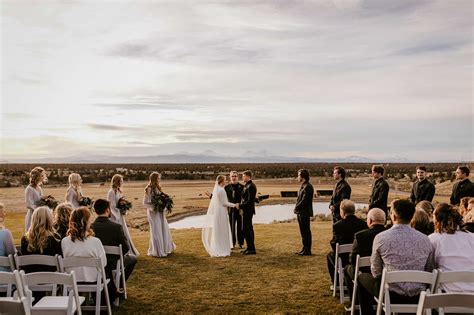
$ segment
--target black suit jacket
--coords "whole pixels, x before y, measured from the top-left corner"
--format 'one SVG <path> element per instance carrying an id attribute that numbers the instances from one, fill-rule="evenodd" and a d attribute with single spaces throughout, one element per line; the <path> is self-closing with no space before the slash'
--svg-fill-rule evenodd
<path id="1" fill-rule="evenodd" d="M 453 205 L 458 205 L 460 204 L 460 200 L 464 197 L 474 197 L 474 185 L 468 178 L 464 179 L 464 180 L 456 182 L 453 187 L 452 193 L 450 199 L 450 203 Z"/>
<path id="2" fill-rule="evenodd" d="M 431 182 L 426 179 L 425 179 L 421 181 L 416 181 L 413 185 L 411 194 L 410 198 L 412 202 L 416 204 L 421 201 L 426 200 L 430 202 L 432 202 L 433 198 L 435 194 L 435 187 Z"/>
<path id="3" fill-rule="evenodd" d="M 225 190 L 227 195 L 228 201 L 232 203 L 240 203 L 242 198 L 242 194 L 244 187 L 244 185 L 240 183 L 234 184 L 229 184 L 225 185 Z M 234 213 L 238 214 L 238 209 L 234 208 L 229 208 L 230 210 L 236 212 Z"/>
<path id="4" fill-rule="evenodd" d="M 385 231 L 386 229 L 384 225 L 375 225 L 371 228 L 357 232 L 354 236 L 353 248 L 349 260 L 349 261 L 355 268 L 357 254 L 361 256 L 359 257 L 364 257 L 371 256 L 373 243 L 375 236 L 381 232 Z"/>
<path id="5" fill-rule="evenodd" d="M 389 185 L 387 181 L 383 178 L 379 178 L 374 184 L 371 196 L 369 202 L 369 209 L 375 208 L 379 208 L 387 212 L 388 206 L 387 208 L 389 189 Z"/>
<path id="6" fill-rule="evenodd" d="M 333 224 L 333 237 L 330 243 L 333 250 L 335 250 L 336 243 L 343 244 L 349 244 L 353 243 L 355 234 L 360 231 L 368 228 L 366 222 L 358 218 L 354 215 L 349 215 L 343 219 Z"/>
<path id="7" fill-rule="evenodd" d="M 350 199 L 351 195 L 351 187 L 345 179 L 341 179 L 335 186 L 332 197 L 330 202 L 330 206 L 334 206 L 334 211 L 333 216 L 334 216 L 338 219 L 340 219 L 340 204 L 342 200 L 346 199 Z"/>
<path id="8" fill-rule="evenodd" d="M 302 184 L 302 185 L 298 193 L 298 196 L 294 211 L 296 214 L 302 217 L 312 217 L 313 215 L 313 205 L 312 200 L 313 202 L 314 189 L 311 183 L 307 181 Z"/>
<path id="9" fill-rule="evenodd" d="M 246 214 L 255 214 L 255 202 L 257 191 L 256 185 L 250 180 L 244 186 L 244 188 L 242 192 L 242 199 L 240 205 L 240 209 L 242 209 L 245 215 Z"/>
<path id="10" fill-rule="evenodd" d="M 129 252 L 129 244 L 121 225 L 111 221 L 105 217 L 97 217 L 95 221 L 92 224 L 92 228 L 95 234 L 95 237 L 99 238 L 104 246 L 117 246 L 122 245 L 122 251 L 124 255 Z M 115 269 L 117 261 L 120 258 L 116 255 L 107 255 L 107 264 L 106 268 L 110 270 Z"/>

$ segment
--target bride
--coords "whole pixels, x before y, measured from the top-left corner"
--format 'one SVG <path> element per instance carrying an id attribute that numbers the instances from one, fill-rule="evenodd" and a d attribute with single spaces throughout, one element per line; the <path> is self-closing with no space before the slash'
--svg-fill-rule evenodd
<path id="1" fill-rule="evenodd" d="M 219 175 L 217 178 L 208 210 L 206 220 L 206 226 L 202 230 L 202 238 L 203 244 L 206 250 L 211 257 L 223 257 L 230 256 L 232 245 L 232 238 L 229 223 L 227 207 L 237 207 L 238 205 L 229 202 L 224 188 L 225 184 L 225 176 Z"/>

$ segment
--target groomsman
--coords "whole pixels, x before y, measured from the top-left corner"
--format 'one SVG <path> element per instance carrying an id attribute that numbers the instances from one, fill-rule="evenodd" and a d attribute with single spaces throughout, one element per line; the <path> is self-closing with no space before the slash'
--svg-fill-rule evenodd
<path id="1" fill-rule="evenodd" d="M 384 172 L 385 170 L 382 165 L 372 165 L 372 176 L 375 181 L 373 187 L 372 193 L 369 202 L 369 209 L 378 208 L 382 209 L 387 216 L 387 212 L 388 206 L 387 208 L 389 190 L 389 186 L 388 182 L 384 178 Z"/>
<path id="2" fill-rule="evenodd" d="M 294 211 L 297 216 L 300 232 L 302 239 L 303 247 L 301 251 L 296 253 L 297 255 L 304 256 L 310 256 L 311 254 L 312 238 L 310 226 L 311 217 L 313 216 L 313 209 L 312 200 L 313 202 L 314 189 L 312 185 L 309 181 L 310 177 L 309 175 L 309 171 L 305 169 L 298 170 L 298 181 L 302 184 L 300 189 L 298 193 L 298 196 Z"/>
<path id="3" fill-rule="evenodd" d="M 238 242 L 240 248 L 242 248 L 244 241 L 243 231 L 242 226 L 242 217 L 238 208 L 229 208 L 229 221 L 231 228 L 232 237 L 233 243 L 234 248 L 237 242 Z M 240 203 L 242 198 L 242 193 L 245 186 L 239 183 L 238 174 L 236 171 L 231 171 L 230 176 L 231 182 L 225 186 L 225 189 L 229 202 L 234 203 Z"/>
<path id="4" fill-rule="evenodd" d="M 459 181 L 455 183 L 453 187 L 452 192 L 450 199 L 450 203 L 453 205 L 459 205 L 462 198 L 467 197 L 474 197 L 474 184 L 469 179 L 470 169 L 466 166 L 459 166 L 456 171 L 456 179 Z"/>
<path id="5" fill-rule="evenodd" d="M 340 210 L 340 204 L 342 200 L 346 199 L 350 200 L 351 194 L 351 187 L 345 179 L 346 175 L 346 172 L 344 168 L 339 166 L 336 166 L 333 171 L 333 177 L 337 182 L 333 191 L 333 194 L 330 203 L 330 209 L 332 213 L 333 223 L 335 223 L 341 219 Z"/>
<path id="6" fill-rule="evenodd" d="M 416 205 L 418 202 L 426 200 L 432 202 L 433 198 L 435 194 L 435 187 L 426 177 L 426 166 L 418 166 L 417 168 L 416 175 L 418 180 L 414 183 L 411 194 L 410 198 L 412 202 Z"/>
<path id="7" fill-rule="evenodd" d="M 255 202 L 257 191 L 256 185 L 252 181 L 252 172 L 248 170 L 243 173 L 243 179 L 245 184 L 242 193 L 242 197 L 241 202 L 238 206 L 238 209 L 241 209 L 243 213 L 243 230 L 244 238 L 246 242 L 247 246 L 246 250 L 242 251 L 242 254 L 247 255 L 255 255 L 256 251 L 254 241 L 254 233 L 252 220 L 255 213 Z"/>

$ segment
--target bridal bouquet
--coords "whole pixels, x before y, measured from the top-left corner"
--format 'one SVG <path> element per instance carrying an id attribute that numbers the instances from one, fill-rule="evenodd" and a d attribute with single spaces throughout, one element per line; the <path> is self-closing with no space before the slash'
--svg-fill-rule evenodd
<path id="1" fill-rule="evenodd" d="M 174 203 L 172 198 L 168 195 L 162 192 L 158 194 L 153 194 L 152 193 L 151 202 L 153 206 L 153 210 L 156 212 L 162 212 L 166 209 L 171 214 Z"/>
<path id="2" fill-rule="evenodd" d="M 126 215 L 128 210 L 130 210 L 132 207 L 132 203 L 124 198 L 123 197 L 118 200 L 116 208 L 117 207 L 120 211 L 120 212 L 122 215 Z"/>
<path id="3" fill-rule="evenodd" d="M 80 206 L 91 207 L 93 202 L 92 198 L 88 197 L 84 197 L 84 196 L 80 198 L 78 202 Z"/>
<path id="4" fill-rule="evenodd" d="M 38 203 L 38 207 L 42 206 L 46 206 L 50 208 L 51 209 L 55 209 L 58 204 L 58 202 L 53 196 L 49 195 L 47 196 L 43 196 Z"/>

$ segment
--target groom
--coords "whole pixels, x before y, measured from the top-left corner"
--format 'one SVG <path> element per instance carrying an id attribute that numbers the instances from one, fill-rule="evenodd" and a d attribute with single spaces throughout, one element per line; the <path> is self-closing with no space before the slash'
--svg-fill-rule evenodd
<path id="1" fill-rule="evenodd" d="M 254 233 L 252 221 L 253 216 L 255 213 L 255 202 L 257 191 L 256 185 L 252 181 L 252 172 L 248 170 L 243 173 L 243 179 L 245 184 L 242 192 L 242 196 L 241 203 L 237 205 L 239 210 L 240 208 L 243 213 L 243 230 L 244 238 L 246 242 L 247 246 L 246 250 L 242 251 L 242 254 L 247 255 L 255 255 L 256 253 L 254 242 Z"/>

